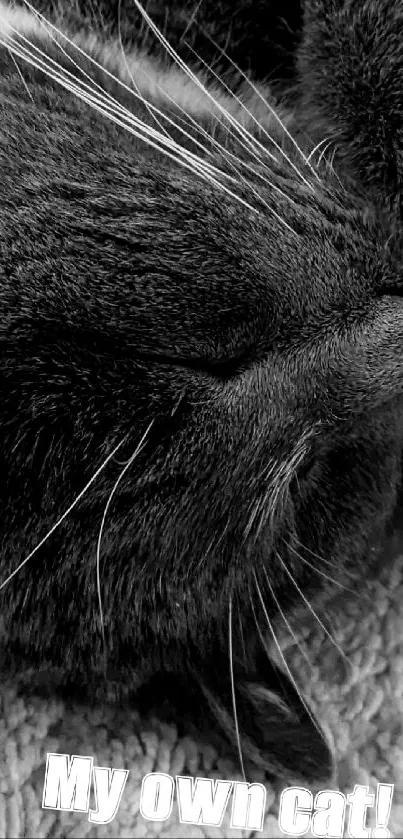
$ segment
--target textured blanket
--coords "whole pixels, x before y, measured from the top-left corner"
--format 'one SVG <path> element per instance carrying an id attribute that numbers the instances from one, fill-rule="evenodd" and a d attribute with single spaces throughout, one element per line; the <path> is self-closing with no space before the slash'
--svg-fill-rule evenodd
<path id="1" fill-rule="evenodd" d="M 209 743 L 199 742 L 196 737 L 179 738 L 176 729 L 160 722 L 151 715 L 141 719 L 134 709 L 129 713 L 116 712 L 112 707 L 89 710 L 79 705 L 71 706 L 56 698 L 49 700 L 24 696 L 16 683 L 1 687 L 0 742 L 0 837 L 64 837 L 101 836 L 132 837 L 159 836 L 226 837 L 251 836 L 275 837 L 283 835 L 278 824 L 278 805 L 282 787 L 272 785 L 258 773 L 247 779 L 263 782 L 267 788 L 266 815 L 262 833 L 235 830 L 230 825 L 230 808 L 219 828 L 180 824 L 176 801 L 169 820 L 164 822 L 147 821 L 139 814 L 141 782 L 145 773 L 157 771 L 201 777 L 241 780 L 238 767 Z M 356 784 L 368 785 L 374 793 L 378 782 L 395 784 L 389 827 L 393 836 L 403 836 L 403 557 L 399 557 L 378 582 L 370 585 L 369 594 L 340 592 L 326 604 L 324 622 L 342 651 L 343 655 L 308 610 L 295 616 L 293 623 L 299 644 L 279 627 L 285 659 L 334 741 L 338 761 L 339 789 L 346 793 L 351 792 Z M 90 823 L 86 814 L 41 809 L 47 752 L 93 756 L 95 765 L 129 769 L 129 774 L 118 811 L 113 821 L 101 827 Z M 143 750 L 137 736 L 140 730 Z M 312 665 L 306 663 L 305 651 Z M 370 814 L 374 825 L 374 809 Z"/>

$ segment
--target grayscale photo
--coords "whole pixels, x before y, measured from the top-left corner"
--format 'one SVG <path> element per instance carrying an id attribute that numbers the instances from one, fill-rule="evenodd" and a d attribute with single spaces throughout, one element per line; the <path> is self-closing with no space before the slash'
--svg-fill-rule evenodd
<path id="1" fill-rule="evenodd" d="M 384 839 L 403 835 L 403 5 L 393 0 L 0 0 L 0 788 L 0 837 L 7 839 L 90 837 L 363 837 Z"/>

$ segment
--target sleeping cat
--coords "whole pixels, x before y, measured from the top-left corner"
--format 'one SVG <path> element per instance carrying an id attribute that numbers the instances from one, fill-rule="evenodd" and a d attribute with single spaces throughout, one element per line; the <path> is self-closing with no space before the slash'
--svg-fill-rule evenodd
<path id="1" fill-rule="evenodd" d="M 80 19 L 80 6 L 54 9 L 51 3 L 0 6 L 1 77 L 0 322 L 1 665 L 4 676 L 24 673 L 34 685 L 39 678 L 99 701 L 105 684 L 139 704 L 145 691 L 169 695 L 174 713 L 213 718 L 237 749 L 242 767 L 255 763 L 274 776 L 324 783 L 333 777 L 332 749 L 290 675 L 269 659 L 266 639 L 274 637 L 273 622 L 334 577 L 337 584 L 353 573 L 359 590 L 365 577 L 376 572 L 376 550 L 398 501 L 403 443 L 403 289 L 400 255 L 403 77 L 399 0 L 306 0 L 293 77 L 283 82 L 283 101 L 276 101 L 257 68 L 253 84 L 227 61 L 223 85 L 192 48 L 183 67 L 184 38 L 167 41 L 150 13 L 134 0 L 130 11 L 160 49 L 121 41 L 122 8 L 105 30 Z"/>

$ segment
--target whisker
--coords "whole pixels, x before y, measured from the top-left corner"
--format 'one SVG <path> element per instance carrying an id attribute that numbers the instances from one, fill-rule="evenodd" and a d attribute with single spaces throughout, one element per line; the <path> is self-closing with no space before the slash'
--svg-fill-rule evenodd
<path id="1" fill-rule="evenodd" d="M 0 591 L 5 587 L 37 552 L 44 544 L 67 517 L 76 506 L 97 478 L 127 439 L 127 434 L 107 457 L 91 478 L 62 515 L 50 529 L 47 533 L 30 553 L 4 581 L 0 585 Z"/>
<path id="2" fill-rule="evenodd" d="M 306 597 L 282 558 L 280 554 L 276 551 L 276 555 L 279 562 L 294 586 L 316 620 L 331 642 L 337 650 L 344 661 L 353 669 L 353 665 L 336 640 L 331 634 L 323 623 Z"/>
<path id="3" fill-rule="evenodd" d="M 229 604 L 229 662 L 230 670 L 231 688 L 234 720 L 239 757 L 242 775 L 246 783 L 246 778 L 244 768 L 243 758 L 237 712 L 235 690 L 234 680 L 233 657 L 232 630 L 232 598 L 230 595 Z"/>
<path id="4" fill-rule="evenodd" d="M 173 59 L 184 72 L 206 96 L 223 115 L 237 131 L 243 135 L 245 141 L 253 146 L 260 146 L 265 154 L 270 156 L 275 160 L 277 159 L 268 152 L 266 148 L 258 143 L 257 139 L 241 125 L 237 119 L 216 100 L 212 94 L 184 61 L 180 57 L 167 40 L 156 25 L 138 0 L 133 0 L 139 11 L 143 16 L 156 37 L 162 44 Z"/>
<path id="5" fill-rule="evenodd" d="M 235 180 L 226 173 L 176 143 L 167 133 L 162 136 L 154 129 L 123 106 L 90 77 L 66 52 L 52 35 L 52 39 L 70 62 L 91 82 L 92 88 L 86 83 L 64 68 L 28 39 L 11 26 L 9 27 L 18 34 L 20 39 L 50 64 L 57 68 L 57 73 L 53 70 L 53 76 L 40 59 L 29 55 L 27 48 L 13 42 L 8 46 L 1 41 L 9 49 L 19 54 L 34 66 L 46 73 L 52 78 L 62 84 L 61 75 L 73 80 L 74 84 L 80 86 L 95 99 L 101 100 L 105 109 L 111 109 L 120 114 L 121 118 L 126 120 L 135 125 L 147 134 L 152 136 L 165 145 L 173 149 L 209 172 L 233 181 Z M 149 102 L 148 107 L 158 112 L 176 127 L 176 123 Z M 69 87 L 65 83 L 63 86 L 79 95 L 73 86 Z M 115 123 L 129 130 L 127 126 L 114 118 Z M 194 142 L 198 143 L 191 135 L 179 128 L 184 133 Z M 144 104 L 143 96 L 139 95 L 137 97 Z M 101 96 L 96 92 L 95 88 L 101 91 Z M 129 89 L 132 95 L 136 96 L 135 92 Z M 197 144 L 205 151 L 204 147 L 199 143 Z M 80 50 L 87 58 L 86 53 Z M 94 63 L 102 69 L 101 65 Z M 139 138 L 145 140 L 144 136 Z"/>
<path id="6" fill-rule="evenodd" d="M 241 609 L 238 597 L 236 599 L 237 604 L 237 608 L 239 623 L 240 638 L 241 640 L 243 652 L 244 663 L 247 664 L 247 660 L 245 640 L 244 635 L 242 621 L 242 616 Z"/>
<path id="7" fill-rule="evenodd" d="M 35 106 L 35 102 L 31 92 L 24 78 L 20 68 L 17 61 L 10 48 L 8 48 L 8 52 L 14 64 L 23 84 L 29 97 Z"/>
<path id="8" fill-rule="evenodd" d="M 337 172 L 335 171 L 334 166 L 334 158 L 337 150 L 337 146 L 335 144 L 330 161 L 327 161 L 327 164 L 330 169 L 332 173 L 337 179 L 343 191 L 346 192 L 346 188 Z"/>
<path id="9" fill-rule="evenodd" d="M 96 566 L 97 588 L 101 629 L 103 645 L 104 659 L 104 668 L 106 674 L 106 644 L 103 607 L 101 591 L 100 576 L 100 554 L 102 537 L 107 513 L 116 491 L 122 479 L 142 449 L 145 441 L 154 422 L 153 419 L 147 428 L 134 452 L 127 462 L 115 483 L 107 500 L 102 518 L 98 539 L 96 555 Z"/>
<path id="10" fill-rule="evenodd" d="M 241 100 L 222 79 L 214 70 L 194 49 L 187 41 L 186 46 L 194 55 L 197 59 L 217 80 L 227 91 L 230 95 L 242 108 L 251 120 L 255 122 L 258 126 L 276 147 L 276 144 L 268 134 L 262 127 L 258 121 Z M 262 162 L 262 157 L 257 153 L 257 149 L 270 158 L 274 163 L 278 164 L 278 160 L 274 154 L 267 149 L 263 144 L 259 142 L 256 136 L 252 135 L 250 131 L 231 115 L 231 120 L 236 121 L 236 128 L 243 138 L 247 145 L 243 144 L 243 148 L 247 149 L 251 146 L 250 152 L 256 146 L 255 156 Z M 226 119 L 229 119 L 229 112 L 224 109 Z M 212 100 L 216 103 L 216 100 Z"/>
<path id="11" fill-rule="evenodd" d="M 338 570 L 334 562 L 331 561 L 319 554 L 310 549 L 310 548 L 299 541 L 298 543 L 304 551 L 306 551 L 314 558 L 318 560 L 322 563 L 333 569 Z M 343 574 L 349 577 L 356 582 L 357 577 L 353 572 L 346 570 L 348 569 L 343 569 Z"/>
<path id="12" fill-rule="evenodd" d="M 279 215 L 263 197 L 256 189 L 252 184 L 247 181 L 243 175 L 239 171 L 239 175 L 242 181 L 247 188 L 252 191 L 252 192 L 257 199 L 261 201 L 268 211 L 274 215 L 280 223 L 284 225 L 293 235 L 298 235 L 294 229 Z M 288 197 L 282 192 L 280 188 L 278 191 L 285 197 Z"/>
<path id="13" fill-rule="evenodd" d="M 333 167 L 335 154 L 337 149 L 335 145 L 333 152 L 332 153 L 331 161 L 330 159 L 329 165 L 332 171 L 334 171 Z"/>
<path id="14" fill-rule="evenodd" d="M 192 124 L 196 131 L 208 140 L 209 144 L 215 145 L 225 157 L 230 156 L 240 161 L 238 162 L 245 163 L 231 153 L 200 125 L 195 118 L 180 105 L 168 91 L 159 84 L 156 79 L 152 79 L 152 83 L 158 90 L 180 113 L 184 115 L 185 119 L 181 118 L 176 113 L 175 118 L 185 125 Z M 217 115 L 216 120 L 234 140 L 241 143 L 240 139 L 235 135 L 230 127 L 225 125 L 223 119 Z M 151 78 L 142 65 L 138 64 L 136 68 L 150 82 Z M 202 148 L 205 153 L 211 156 L 212 152 L 201 144 L 200 144 L 192 137 L 193 141 Z M 148 101 L 148 105 L 157 111 L 167 120 L 168 117 Z M 248 151 L 246 144 L 240 145 Z M 172 121 L 176 128 L 179 128 L 178 124 Z M 255 156 L 260 160 L 255 152 Z"/>
<path id="15" fill-rule="evenodd" d="M 322 159 L 326 153 L 333 143 L 335 143 L 335 139 L 327 137 L 320 141 L 309 154 L 308 159 L 312 157 L 322 144 L 326 142 L 325 146 L 322 150 L 317 162 L 317 168 L 319 168 Z M 332 173 L 337 179 L 341 187 L 345 192 L 345 188 L 338 174 L 334 171 L 333 164 L 335 155 L 337 148 L 335 144 L 332 154 L 331 160 L 326 162 L 326 164 Z"/>
<path id="16" fill-rule="evenodd" d="M 276 466 L 270 460 L 259 476 L 269 482 L 269 487 L 262 500 L 261 513 L 261 519 L 258 527 L 257 534 L 258 535 L 265 523 L 268 522 L 272 531 L 275 531 L 275 517 L 279 515 L 284 508 L 284 502 L 286 501 L 291 481 L 295 477 L 297 468 L 303 459 L 306 453 L 307 447 L 312 431 L 304 431 L 291 452 L 291 455 L 284 459 Z M 265 513 L 269 502 L 269 512 L 268 517 Z"/>
<path id="17" fill-rule="evenodd" d="M 99 70 L 104 73 L 127 92 L 143 103 L 151 111 L 172 125 L 194 143 L 202 149 L 204 153 L 211 155 L 211 152 L 207 149 L 185 130 L 180 128 L 176 122 L 155 105 L 145 98 L 136 85 L 137 90 L 133 90 L 121 79 L 111 72 L 105 66 L 101 64 L 67 36 L 64 32 L 60 30 L 32 6 L 28 0 L 24 0 L 25 4 L 31 9 L 41 21 L 44 28 L 58 47 L 69 61 L 87 78 L 90 80 L 91 84 L 101 90 L 102 94 L 112 102 L 120 112 L 125 114 L 130 118 L 135 119 L 134 115 L 105 90 L 81 67 L 74 60 L 63 48 L 56 38 L 48 31 L 47 26 L 52 29 L 72 47 Z M 216 170 L 222 176 L 233 180 L 230 176 L 212 166 L 211 168 Z M 158 83 L 155 83 L 157 87 L 169 97 L 174 104 L 174 100 L 161 87 Z M 168 137 L 171 143 L 177 145 L 165 130 L 165 136 Z M 147 77 L 149 76 L 142 67 L 141 72 Z M 47 59 L 58 66 L 56 62 L 48 57 Z M 132 80 L 132 73 L 128 67 L 129 74 Z M 11 27 L 18 35 L 18 30 Z M 41 52 L 36 46 L 32 45 L 31 46 Z M 182 113 L 187 113 L 181 107 Z M 179 146 L 182 152 L 185 151 Z"/>
<path id="18" fill-rule="evenodd" d="M 292 545 L 287 542 L 285 542 L 286 547 L 294 553 L 302 563 L 306 565 L 318 574 L 322 576 L 333 584 L 337 586 L 347 592 L 356 596 L 358 596 L 356 592 L 352 589 L 346 586 L 325 572 L 320 570 L 317 566 L 310 562 L 297 551 Z M 302 548 L 304 547 L 300 542 Z M 361 591 L 359 596 L 361 597 Z"/>
<path id="19" fill-rule="evenodd" d="M 312 184 L 306 179 L 298 168 L 291 160 L 284 150 L 264 127 L 254 115 L 246 106 L 242 101 L 220 77 L 187 42 L 186 45 L 199 61 L 207 68 L 229 93 L 240 105 L 260 130 L 275 147 L 286 161 L 308 187 L 314 192 Z M 254 137 L 255 144 L 260 147 L 278 164 L 278 161 L 273 154 L 272 154 Z M 265 103 L 269 107 L 268 103 L 261 97 Z M 317 178 L 317 173 L 315 173 Z"/>
<path id="20" fill-rule="evenodd" d="M 255 571 L 253 569 L 253 574 L 258 595 L 266 620 L 271 636 L 274 642 L 279 655 L 282 661 L 286 672 L 305 710 L 319 734 L 322 736 L 319 726 L 309 707 L 308 703 L 304 696 L 295 679 L 286 660 L 268 614 Z M 251 596 L 250 603 L 254 617 L 255 622 L 263 647 L 270 659 L 269 648 L 264 638 L 259 625 Z"/>
<path id="21" fill-rule="evenodd" d="M 169 100 L 177 110 L 184 115 L 185 119 L 180 118 L 176 113 L 175 118 L 185 125 L 191 123 L 197 133 L 202 136 L 208 141 L 209 145 L 213 146 L 221 153 L 235 172 L 239 175 L 239 171 L 232 161 L 234 161 L 252 172 L 254 176 L 258 178 L 281 194 L 285 198 L 295 203 L 291 197 L 286 195 L 277 185 L 273 183 L 259 171 L 255 169 L 244 160 L 240 158 L 219 142 L 200 125 L 194 117 L 189 113 L 153 78 L 152 82 L 162 95 Z M 229 136 L 238 143 L 262 165 L 262 161 L 258 153 L 241 141 L 240 137 L 234 134 L 231 126 L 226 126 L 221 116 L 216 116 L 217 121 Z M 186 131 L 181 132 L 190 137 L 207 155 L 212 156 L 212 152 L 196 140 Z M 170 119 L 161 111 L 153 105 L 152 109 L 158 111 L 162 117 L 169 121 L 176 128 L 181 130 L 177 122 Z M 150 76 L 143 67 L 139 65 L 140 72 L 150 81 Z M 150 108 L 150 103 L 144 99 L 144 103 Z M 135 83 L 140 97 L 143 98 L 136 83 Z M 129 67 L 128 71 L 132 75 Z"/>
<path id="22" fill-rule="evenodd" d="M 205 132 L 210 139 L 224 154 L 229 164 L 242 180 L 247 189 L 251 190 L 257 199 L 261 201 L 270 212 L 274 213 L 278 220 L 287 226 L 290 232 L 294 232 L 290 226 L 273 209 L 253 186 L 245 178 L 239 170 L 228 158 L 230 153 L 225 149 Z M 141 95 L 138 87 L 128 65 L 121 38 L 119 28 L 119 35 L 121 47 L 127 70 L 138 94 L 155 120 L 162 131 L 169 137 L 169 135 L 156 116 L 149 108 L 147 101 Z M 240 164 L 245 166 L 250 169 L 256 174 L 256 172 L 245 162 L 244 162 L 231 153 L 231 157 L 235 158 Z M 288 198 L 282 190 L 275 185 L 269 184 L 279 191 L 283 197 Z M 120 26 L 120 10 L 121 0 L 119 0 L 118 15 L 118 26 Z M 268 183 L 268 179 L 262 178 Z M 191 136 L 185 132 L 186 136 Z"/>
<path id="23" fill-rule="evenodd" d="M 149 104 L 145 98 L 140 92 L 140 90 L 135 80 L 132 72 L 129 66 L 123 44 L 121 33 L 121 4 L 122 0 L 118 0 L 118 37 L 122 55 L 128 73 L 136 93 L 140 97 L 147 109 L 150 115 L 155 121 L 160 129 L 167 137 L 171 139 L 169 133 L 161 123 L 156 115 L 149 106 Z"/>
<path id="24" fill-rule="evenodd" d="M 319 167 L 323 156 L 327 153 L 326 152 L 330 147 L 333 141 L 331 139 L 327 144 L 322 150 L 319 156 L 317 163 L 317 167 Z"/>
<path id="25" fill-rule="evenodd" d="M 222 54 L 247 83 L 253 91 L 259 98 L 272 115 L 277 121 L 302 158 L 304 162 L 310 169 L 312 173 L 320 183 L 320 179 L 314 168 L 307 159 L 305 155 L 295 139 L 289 131 L 275 110 L 261 93 L 258 88 L 242 70 L 218 44 L 214 40 L 208 33 L 202 30 L 205 37 L 212 43 L 215 48 L 219 50 Z M 300 177 L 303 177 L 301 172 L 298 171 Z M 310 188 L 312 188 L 309 182 L 305 182 L 309 184 Z M 138 0 L 134 0 L 137 4 Z"/>
<path id="26" fill-rule="evenodd" d="M 135 87 L 134 91 L 129 88 L 123 81 L 109 71 L 81 48 L 66 35 L 49 21 L 39 12 L 33 8 L 27 0 L 24 1 L 41 21 L 44 28 L 51 27 L 75 49 L 100 70 L 110 77 L 118 84 L 142 102 L 146 106 L 150 113 L 154 111 L 164 118 L 171 122 L 170 118 L 154 105 L 146 100 L 139 90 L 128 65 L 122 42 L 119 27 L 119 38 L 123 52 L 123 56 L 129 76 Z M 81 67 L 77 63 L 63 48 L 54 36 L 48 32 L 53 41 L 58 47 L 64 55 L 84 76 L 90 80 L 91 84 L 101 90 L 104 96 L 113 102 L 117 109 L 126 114 L 134 115 L 130 112 L 100 85 Z M 158 124 L 167 137 L 172 140 L 165 128 L 164 129 L 158 121 Z M 120 6 L 121 0 L 119 0 L 118 17 L 118 25 L 120 28 Z M 193 142 L 197 142 L 189 134 L 188 136 Z M 208 150 L 202 147 L 207 154 Z M 179 128 L 176 124 L 175 127 Z"/>
<path id="27" fill-rule="evenodd" d="M 229 521 L 227 521 L 217 541 L 214 535 L 212 539 L 211 539 L 204 554 L 202 556 L 196 568 L 196 571 L 199 571 L 206 562 L 214 546 L 214 550 L 218 550 L 223 541 L 228 529 L 229 525 Z M 191 567 L 189 564 L 188 571 L 189 575 L 191 571 Z"/>
<path id="28" fill-rule="evenodd" d="M 198 2 L 187 23 L 184 31 L 179 40 L 179 43 L 182 43 L 187 33 L 193 24 L 196 18 L 198 12 L 203 1 L 204 0 L 198 0 Z"/>
<path id="29" fill-rule="evenodd" d="M 205 176 L 207 170 L 211 173 L 234 180 L 231 176 L 217 169 L 218 168 L 208 163 L 203 159 L 197 158 L 187 150 L 182 147 L 177 145 L 168 132 L 158 119 L 157 114 L 177 129 L 191 141 L 200 147 L 204 153 L 211 155 L 211 152 L 207 149 L 190 134 L 167 115 L 154 105 L 148 101 L 140 92 L 128 64 L 119 29 L 119 37 L 122 51 L 127 71 L 136 90 L 130 89 L 127 85 L 120 80 L 86 53 L 52 24 L 40 13 L 36 11 L 29 2 L 29 0 L 25 0 L 26 5 L 32 10 L 43 23 L 47 32 L 48 25 L 55 30 L 60 36 L 65 38 L 70 44 L 100 69 L 104 71 L 145 105 L 147 109 L 157 123 L 165 139 L 164 147 L 167 139 L 169 147 L 174 148 L 176 152 L 180 154 L 181 158 L 190 159 L 194 166 L 197 160 L 197 167 L 200 175 L 200 168 L 204 170 L 202 174 Z M 84 69 L 78 66 L 72 57 L 67 54 L 59 42 L 48 32 L 58 47 L 73 65 L 87 78 L 91 81 L 92 86 L 98 88 L 102 93 L 104 109 L 108 107 L 105 103 L 105 99 L 109 100 L 113 105 L 114 109 L 118 111 L 123 119 L 127 119 L 148 134 L 147 141 L 150 145 L 154 145 L 149 141 L 150 134 L 161 143 L 164 139 L 159 135 L 154 133 L 150 127 L 145 124 L 129 112 L 88 75 Z M 242 181 L 265 206 L 282 223 L 292 232 L 295 233 L 291 227 L 264 199 L 251 184 L 247 182 L 240 172 L 233 166 L 231 167 L 235 170 Z M 64 68 L 63 69 L 55 62 L 43 53 L 39 48 L 31 44 L 29 45 L 47 59 L 50 63 L 54 64 L 67 75 L 74 78 L 75 82 L 82 86 L 88 90 L 88 86 L 82 80 L 75 77 Z M 208 135 L 210 141 L 215 142 L 227 158 L 230 153 L 217 143 Z M 283 197 L 290 199 L 280 188 L 272 184 L 270 185 L 283 195 Z M 230 192 L 231 196 L 242 203 L 246 203 L 239 197 Z M 115 119 L 113 121 L 122 127 L 127 127 L 120 122 Z M 29 41 L 20 34 L 21 39 L 29 43 Z M 247 167 L 246 161 L 237 161 Z M 252 208 L 248 203 L 248 207 L 256 212 L 256 208 Z M 87 102 L 91 105 L 95 107 L 94 102 Z M 81 96 L 79 92 L 75 90 L 76 95 Z M 220 188 L 229 191 L 220 184 Z M 60 76 L 56 79 L 61 83 Z M 166 147 L 162 150 L 167 154 Z M 95 91 L 90 91 L 93 97 Z M 145 137 L 139 137 L 144 141 Z M 182 159 L 182 165 L 186 165 Z M 106 114 L 111 119 L 111 115 Z M 42 71 L 46 72 L 43 67 Z M 161 147 L 157 150 L 161 151 Z M 262 177 L 258 172 L 258 176 Z M 16 49 L 15 45 L 12 46 Z"/>
<path id="30" fill-rule="evenodd" d="M 210 134 L 189 114 L 165 91 L 158 85 L 159 88 L 178 109 L 185 114 L 187 118 L 194 126 L 196 130 L 208 140 L 210 144 L 216 148 L 219 153 L 223 155 L 227 163 L 236 173 L 241 179 L 245 186 L 253 192 L 259 200 L 263 202 L 270 211 L 274 212 L 272 208 L 268 206 L 261 195 L 252 186 L 245 178 L 239 170 L 238 166 L 247 169 L 253 176 L 261 181 L 268 187 L 275 191 L 288 201 L 297 207 L 297 202 L 264 174 L 245 160 L 241 158 L 218 141 Z M 242 148 L 246 150 L 258 163 L 261 167 L 262 163 L 261 158 L 256 151 L 247 148 L 233 133 L 218 116 L 217 121 L 234 140 L 240 143 Z M 282 223 L 285 223 L 284 219 L 277 216 Z M 296 233 L 289 225 L 291 232 Z"/>
<path id="31" fill-rule="evenodd" d="M 261 147 L 265 154 L 275 159 L 273 155 L 248 132 L 241 125 L 212 95 L 171 46 L 163 34 L 152 20 L 138 0 L 132 0 L 140 12 L 145 18 L 148 24 L 157 38 L 163 45 L 171 57 L 194 82 L 213 103 L 216 107 L 244 138 L 249 143 L 252 141 L 252 145 Z M 297 234 L 291 227 L 256 191 L 249 183 L 249 187 L 254 193 L 265 205 L 270 212 L 295 235 Z M 309 182 L 306 183 L 312 188 Z M 303 177 L 298 171 L 299 176 Z"/>
<path id="32" fill-rule="evenodd" d="M 198 145 L 205 153 L 210 154 L 209 150 L 204 147 L 187 132 L 182 129 L 166 114 L 160 110 L 157 106 L 146 100 L 144 96 L 140 92 L 136 93 L 121 80 L 87 53 L 39 12 L 29 3 L 29 0 L 24 0 L 25 3 L 35 14 L 40 19 L 45 30 L 65 56 L 79 71 L 90 80 L 91 84 L 101 90 L 103 96 L 108 98 L 121 112 L 134 118 L 133 114 L 125 108 L 86 73 L 63 48 L 53 35 L 48 31 L 47 27 L 51 27 L 61 37 L 65 40 L 76 50 L 100 70 L 111 78 L 129 93 L 137 98 L 151 110 L 167 121 L 187 136 L 190 140 Z M 9 24 L 9 28 L 18 34 L 20 38 L 30 43 L 20 32 Z M 47 60 L 60 68 L 61 67 L 48 56 L 46 56 Z M 45 55 L 40 49 L 31 43 L 32 48 Z M 225 172 L 219 172 L 223 177 L 230 177 Z M 173 138 L 169 138 L 173 144 Z M 142 71 L 147 76 L 143 68 Z M 170 135 L 165 132 L 166 136 Z"/>
<path id="33" fill-rule="evenodd" d="M 325 137 L 316 144 L 307 157 L 307 161 L 308 161 L 312 158 L 323 143 L 329 142 L 329 138 Z"/>
<path id="34" fill-rule="evenodd" d="M 43 62 L 29 54 L 21 45 L 8 44 L 0 37 L 0 44 L 8 48 L 21 57 L 28 63 L 41 70 L 56 81 L 63 87 L 74 94 L 117 125 L 174 161 L 185 167 L 225 193 L 252 212 L 259 214 L 258 210 L 238 195 L 214 178 L 210 171 L 216 169 L 205 161 L 197 158 L 188 151 L 172 142 L 172 145 L 179 156 L 177 157 L 167 150 L 167 138 L 159 134 L 148 125 L 132 115 L 130 115 L 131 120 L 145 132 L 146 136 L 125 123 L 110 112 L 110 105 L 104 102 L 100 105 L 97 101 L 98 93 L 84 94 L 78 85 L 86 87 L 84 83 L 74 77 L 75 84 L 65 80 L 61 74 L 49 70 Z M 228 174 L 216 170 L 218 175 L 233 180 Z M 150 135 L 157 138 L 158 143 L 150 139 Z M 63 67 L 62 73 L 70 75 Z M 29 45 L 35 49 L 39 49 L 33 45 Z"/>
<path id="35" fill-rule="evenodd" d="M 250 504 L 248 509 L 251 509 L 251 512 L 243 532 L 243 536 L 245 541 L 250 537 L 254 524 L 258 516 L 261 512 L 265 499 L 258 499 Z"/>
<path id="36" fill-rule="evenodd" d="M 231 161 L 235 161 L 236 163 L 252 172 L 253 175 L 264 182 L 268 186 L 275 190 L 285 198 L 295 204 L 296 204 L 292 197 L 288 195 L 258 170 L 253 168 L 252 165 L 247 163 L 244 159 L 240 158 L 219 142 L 200 125 L 194 117 L 189 113 L 153 78 L 153 83 L 160 93 L 170 101 L 178 111 L 184 115 L 185 119 L 182 119 L 176 115 L 176 119 L 185 124 L 192 124 L 197 133 L 201 135 L 222 154 L 232 168 L 239 174 L 239 171 Z M 241 141 L 241 138 L 234 133 L 231 126 L 225 125 L 223 118 L 217 115 L 216 120 L 229 136 L 254 158 L 261 166 L 263 162 L 258 152 Z M 150 75 L 139 65 L 140 72 L 150 81 Z M 212 155 L 210 151 L 201 144 L 197 143 L 207 154 Z M 177 128 L 178 124 L 174 123 Z M 163 112 L 159 112 L 164 116 Z"/>
<path id="37" fill-rule="evenodd" d="M 270 580 L 266 569 L 263 567 L 263 572 L 266 578 L 266 580 L 270 594 L 282 618 L 285 625 L 299 650 L 310 668 L 312 668 L 312 663 L 301 643 L 298 639 L 295 633 L 280 604 Z"/>

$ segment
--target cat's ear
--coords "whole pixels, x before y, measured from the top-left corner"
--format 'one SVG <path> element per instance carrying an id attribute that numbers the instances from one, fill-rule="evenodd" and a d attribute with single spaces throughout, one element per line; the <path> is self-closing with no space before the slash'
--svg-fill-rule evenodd
<path id="1" fill-rule="evenodd" d="M 269 658 L 263 650 L 257 656 L 250 671 L 236 666 L 233 674 L 234 692 L 227 660 L 215 664 L 214 670 L 199 676 L 199 683 L 210 708 L 221 728 L 233 744 L 241 750 L 246 774 L 248 761 L 258 766 L 274 777 L 285 779 L 290 784 L 301 783 L 324 786 L 335 783 L 335 762 L 330 738 L 326 736 L 306 701 L 301 698 L 289 676 L 284 673 Z"/>
<path id="2" fill-rule="evenodd" d="M 313 142 L 325 136 L 333 140 L 335 170 L 345 176 L 351 175 L 354 180 L 396 209 L 398 219 L 403 211 L 403 41 L 396 33 L 403 29 L 403 5 L 400 0 L 378 0 L 371 2 L 364 0 L 305 0 L 303 35 L 298 51 L 297 60 L 302 112 L 305 116 Z"/>

